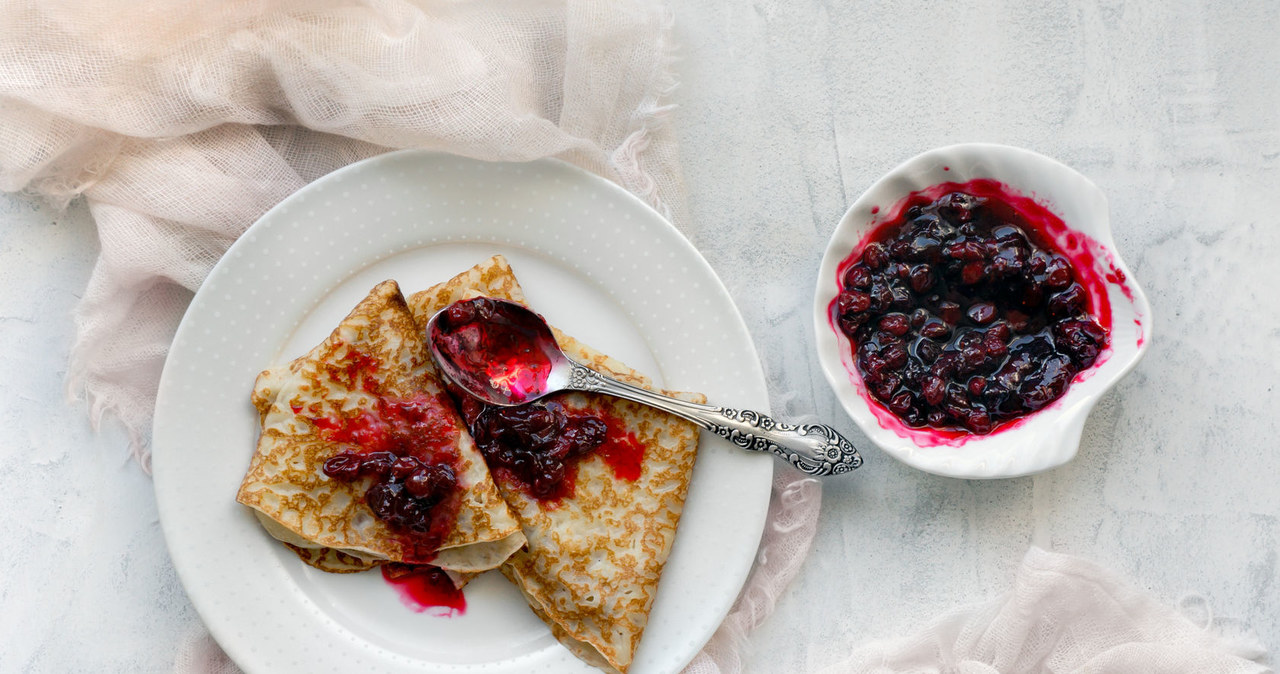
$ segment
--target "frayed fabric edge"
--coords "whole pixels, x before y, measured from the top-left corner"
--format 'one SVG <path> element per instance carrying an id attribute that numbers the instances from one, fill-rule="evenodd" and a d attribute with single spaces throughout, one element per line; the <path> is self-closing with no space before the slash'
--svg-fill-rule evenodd
<path id="1" fill-rule="evenodd" d="M 95 433 L 100 432 L 104 421 L 109 417 L 115 419 L 125 431 L 128 439 L 129 458 L 137 463 L 146 475 L 152 475 L 152 459 L 149 439 L 141 424 L 131 423 L 125 417 L 122 406 L 109 400 L 108 396 L 96 391 L 90 382 L 91 377 L 77 352 L 82 347 L 78 344 L 72 351 L 69 367 L 64 383 L 64 396 L 67 404 L 86 404 L 90 426 Z"/>

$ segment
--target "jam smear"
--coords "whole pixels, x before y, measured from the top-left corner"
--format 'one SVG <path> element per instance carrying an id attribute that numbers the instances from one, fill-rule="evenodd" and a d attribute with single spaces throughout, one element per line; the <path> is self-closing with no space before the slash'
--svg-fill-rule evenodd
<path id="1" fill-rule="evenodd" d="M 641 477 L 643 467 L 644 446 L 634 433 L 629 432 L 621 420 L 605 413 L 598 416 L 606 425 L 606 440 L 597 448 L 596 453 L 610 466 L 616 478 L 633 482 Z"/>
<path id="2" fill-rule="evenodd" d="M 445 571 L 435 566 L 390 563 L 380 566 L 384 580 L 395 589 L 404 605 L 418 613 L 427 613 L 439 617 L 452 617 L 464 614 L 466 610 L 466 601 L 463 591 L 456 587 Z"/>
<path id="3" fill-rule="evenodd" d="M 644 446 L 633 433 L 627 432 L 624 422 L 600 410 L 573 409 L 554 398 L 522 405 L 506 407 L 487 404 L 450 385 L 465 420 L 490 469 L 510 484 L 516 484 L 534 498 L 551 503 L 574 495 L 577 463 L 590 454 L 596 454 L 610 466 L 617 478 L 632 481 L 639 478 L 643 464 Z"/>
<path id="4" fill-rule="evenodd" d="M 457 477 L 459 466 L 456 444 L 462 431 L 448 396 L 419 393 L 406 398 L 383 394 L 375 376 L 379 365 L 376 359 L 352 349 L 335 365 L 329 367 L 329 378 L 354 390 L 361 390 L 373 396 L 373 402 L 356 409 L 321 414 L 315 409 L 295 409 L 318 429 L 321 438 L 348 447 L 325 461 L 322 471 L 331 479 L 365 485 L 364 499 L 371 512 L 400 537 L 405 561 L 429 563 L 445 538 L 453 531 L 461 501 Z"/>
<path id="5" fill-rule="evenodd" d="M 1102 286 L 1092 269 L 1078 269 L 1037 225 L 1050 214 L 1039 205 L 1036 214 L 1024 213 L 1028 200 L 1011 195 L 994 181 L 979 180 L 968 183 L 936 185 L 935 194 L 914 194 L 840 267 L 840 291 L 832 307 L 832 320 L 852 342 L 856 366 L 871 396 L 908 426 L 982 435 L 1040 409 L 1062 396 L 1077 374 L 1091 367 L 1109 344 L 1110 308 L 1097 296 Z M 1078 248 L 1080 243 L 1067 238 L 1067 247 Z"/>

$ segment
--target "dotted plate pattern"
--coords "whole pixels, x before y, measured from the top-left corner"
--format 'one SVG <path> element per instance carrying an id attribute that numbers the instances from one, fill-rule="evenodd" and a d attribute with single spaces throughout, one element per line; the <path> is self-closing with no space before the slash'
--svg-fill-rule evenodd
<path id="1" fill-rule="evenodd" d="M 559 645 L 506 580 L 490 573 L 467 586 L 467 614 L 445 619 L 408 610 L 377 574 L 323 574 L 306 566 L 267 535 L 234 495 L 256 444 L 258 426 L 248 395 L 258 371 L 296 357 L 321 340 L 377 281 L 395 277 L 407 294 L 450 277 L 498 252 L 508 255 L 534 307 L 566 331 L 650 374 L 666 388 L 701 391 L 714 401 L 768 410 L 767 390 L 757 354 L 736 307 L 708 264 L 679 232 L 634 196 L 600 178 L 553 159 L 521 164 L 491 163 L 423 151 L 401 151 L 360 162 L 319 179 L 270 210 L 232 246 L 197 293 L 177 333 L 161 380 L 154 427 L 153 470 L 161 523 L 179 576 L 204 622 L 229 655 L 248 672 L 308 671 L 537 673 L 596 672 Z M 699 651 L 727 614 L 750 569 L 766 519 L 773 459 L 743 451 L 710 434 L 703 434 L 686 509 L 632 673 L 677 672 Z"/>

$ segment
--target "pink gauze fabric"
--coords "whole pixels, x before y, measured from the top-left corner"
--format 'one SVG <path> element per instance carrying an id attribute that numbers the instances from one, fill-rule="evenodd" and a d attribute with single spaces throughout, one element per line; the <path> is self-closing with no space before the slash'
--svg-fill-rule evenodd
<path id="1" fill-rule="evenodd" d="M 307 183 L 341 166 L 393 149 L 422 147 L 486 160 L 521 161 L 554 156 L 619 183 L 682 227 L 684 190 L 673 136 L 667 125 L 673 89 L 666 8 L 643 0 L 364 0 L 189 2 L 181 0 L 123 0 L 101 3 L 42 0 L 10 3 L 0 15 L 0 190 L 33 192 L 63 203 L 84 198 L 98 227 L 101 253 L 76 313 L 77 335 L 69 367 L 69 389 L 87 400 L 94 423 L 110 414 L 131 432 L 133 450 L 143 466 L 158 381 L 171 338 L 193 293 L 228 246 L 265 211 Z M 689 668 L 699 674 L 740 672 L 738 644 L 768 613 L 810 548 L 820 502 L 819 485 L 780 469 L 760 558 L 737 605 L 718 634 Z M 187 671 L 234 671 L 201 629 L 179 648 L 178 665 Z"/>
<path id="2" fill-rule="evenodd" d="M 1180 611 L 1131 586 L 1114 573 L 1088 560 L 1032 547 L 1019 566 L 1010 591 L 983 604 L 960 608 L 935 619 L 917 634 L 907 637 L 866 643 L 848 652 L 840 663 L 821 670 L 821 674 L 1265 674 L 1273 670 L 1261 662 L 1267 654 L 1252 636 L 1243 632 L 1229 633 L 1216 629 L 1211 617 L 1194 622 Z"/>

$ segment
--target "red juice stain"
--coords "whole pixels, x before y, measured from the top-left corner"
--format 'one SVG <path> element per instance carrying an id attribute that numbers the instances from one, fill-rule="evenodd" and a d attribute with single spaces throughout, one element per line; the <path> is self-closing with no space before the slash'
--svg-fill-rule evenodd
<path id="1" fill-rule="evenodd" d="M 307 417 L 320 431 L 321 437 L 332 442 L 356 445 L 361 452 L 389 451 L 401 456 L 406 455 L 421 459 L 430 459 L 443 453 L 452 454 L 461 430 L 449 400 L 442 395 L 434 396 L 421 393 L 408 397 L 376 396 L 369 406 L 340 413 L 336 415 Z"/>
<path id="2" fill-rule="evenodd" d="M 445 571 L 435 566 L 390 563 L 382 565 L 381 570 L 385 582 L 394 589 L 405 606 L 418 613 L 425 613 L 438 617 L 453 617 L 465 614 L 466 603 L 463 591 L 456 587 Z"/>
<path id="3" fill-rule="evenodd" d="M 597 416 L 604 421 L 608 429 L 605 441 L 596 449 L 596 453 L 613 471 L 616 478 L 629 481 L 635 481 L 641 476 L 644 457 L 644 446 L 634 433 L 628 431 L 623 421 L 610 414 L 597 412 Z"/>
<path id="4" fill-rule="evenodd" d="M 871 209 L 871 212 L 874 216 L 874 214 L 878 214 L 880 210 L 879 206 L 876 206 Z"/>

